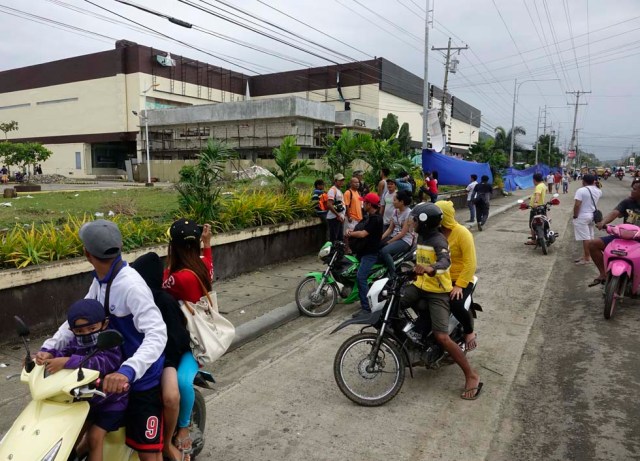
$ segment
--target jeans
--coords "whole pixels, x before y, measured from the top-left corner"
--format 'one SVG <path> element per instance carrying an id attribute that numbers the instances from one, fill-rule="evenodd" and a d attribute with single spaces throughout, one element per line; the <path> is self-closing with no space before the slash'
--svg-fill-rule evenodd
<path id="1" fill-rule="evenodd" d="M 467 203 L 468 208 L 470 212 L 470 221 L 475 221 L 476 210 L 475 205 L 472 200 L 468 200 Z"/>
<path id="2" fill-rule="evenodd" d="M 193 386 L 193 382 L 198 370 L 198 364 L 192 352 L 187 352 L 182 355 L 177 371 L 178 383 L 180 398 L 180 402 L 178 420 L 178 427 L 183 428 L 188 427 L 190 423 L 191 415 L 195 399 L 195 392 Z"/>
<path id="3" fill-rule="evenodd" d="M 393 242 L 382 247 L 379 253 L 382 260 L 387 267 L 388 271 L 390 277 L 394 277 L 396 273 L 395 272 L 395 267 L 393 257 L 398 254 L 409 249 L 410 245 L 405 241 L 400 239 Z"/>
<path id="4" fill-rule="evenodd" d="M 343 223 L 336 218 L 332 219 L 327 219 L 327 223 L 329 232 L 329 241 L 333 242 L 336 241 L 342 241 L 344 236 L 343 227 Z"/>
<path id="5" fill-rule="evenodd" d="M 363 310 L 370 311 L 370 308 L 367 297 L 367 293 L 369 288 L 367 280 L 372 268 L 376 263 L 378 255 L 376 254 L 370 254 L 362 256 L 357 274 L 357 282 L 361 307 Z"/>

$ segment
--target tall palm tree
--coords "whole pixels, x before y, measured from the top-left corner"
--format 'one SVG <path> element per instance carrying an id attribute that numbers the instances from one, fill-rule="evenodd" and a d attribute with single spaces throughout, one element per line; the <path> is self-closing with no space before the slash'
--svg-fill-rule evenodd
<path id="1" fill-rule="evenodd" d="M 516 136 L 514 139 L 514 150 L 522 150 L 522 146 L 517 143 L 517 135 L 526 135 L 526 131 L 523 127 L 519 126 L 515 126 L 512 133 L 511 129 L 508 133 L 503 127 L 499 126 L 495 128 L 495 150 L 501 150 L 505 152 L 510 152 L 512 134 Z"/>

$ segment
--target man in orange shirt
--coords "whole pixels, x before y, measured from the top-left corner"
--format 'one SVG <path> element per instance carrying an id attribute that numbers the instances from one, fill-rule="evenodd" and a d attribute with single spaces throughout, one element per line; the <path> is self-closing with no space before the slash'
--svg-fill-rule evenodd
<path id="1" fill-rule="evenodd" d="M 344 202 L 346 209 L 346 214 L 345 231 L 354 229 L 357 223 L 361 221 L 363 217 L 362 208 L 362 204 L 358 190 L 361 185 L 357 177 L 352 177 L 350 181 L 350 187 L 344 194 Z"/>

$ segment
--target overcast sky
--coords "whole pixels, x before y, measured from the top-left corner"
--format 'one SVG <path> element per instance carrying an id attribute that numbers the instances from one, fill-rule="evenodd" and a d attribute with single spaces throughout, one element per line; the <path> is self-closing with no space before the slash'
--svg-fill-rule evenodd
<path id="1" fill-rule="evenodd" d="M 539 106 L 547 105 L 547 129 L 559 130 L 561 146 L 569 142 L 572 125 L 574 96 L 566 91 L 592 91 L 580 98 L 578 122 L 578 141 L 584 150 L 595 153 L 600 159 L 613 159 L 640 149 L 640 50 L 640 0 L 434 0 L 433 24 L 430 30 L 430 46 L 445 47 L 450 36 L 453 46 L 470 46 L 459 55 L 458 73 L 450 76 L 450 89 L 453 95 L 473 105 L 482 112 L 482 130 L 491 132 L 496 125 L 510 129 L 515 77 L 523 84 L 519 88 L 515 122 L 526 129 L 527 135 L 517 139 L 529 146 L 535 139 Z M 382 56 L 418 75 L 423 76 L 425 0 L 223 0 L 228 4 L 255 15 L 260 19 L 251 19 L 215 0 L 130 0 L 135 3 L 262 49 L 258 51 L 229 42 L 198 30 L 182 28 L 163 19 L 111 0 L 90 0 L 95 4 L 191 45 L 243 66 L 239 67 L 147 31 L 83 0 L 0 0 L 0 71 L 113 48 L 114 39 L 126 39 L 243 72 L 252 75 Z M 269 34 L 313 53 L 302 51 L 216 17 L 189 4 L 230 16 L 224 9 L 235 14 L 234 20 L 246 20 L 271 28 Z M 429 82 L 442 87 L 444 75 L 444 58 L 442 52 L 429 50 Z M 61 24 L 46 23 L 32 16 L 28 20 L 18 10 L 92 32 L 71 31 Z M 324 47 L 319 48 L 265 24 L 264 20 Z M 410 131 L 418 133 L 422 127 L 412 127 Z M 342 54 L 337 57 L 326 48 Z"/>

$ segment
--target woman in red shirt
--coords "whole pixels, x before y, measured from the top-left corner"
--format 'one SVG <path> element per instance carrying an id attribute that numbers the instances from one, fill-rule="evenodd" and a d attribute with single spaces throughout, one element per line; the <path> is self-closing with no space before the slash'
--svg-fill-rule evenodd
<path id="1" fill-rule="evenodd" d="M 211 244 L 211 227 L 206 223 L 201 230 L 195 221 L 189 220 L 183 218 L 173 223 L 170 229 L 170 240 L 164 279 L 163 288 L 178 301 L 186 301 L 194 303 L 212 289 L 213 267 Z M 165 434 L 170 441 L 177 425 L 177 432 L 174 445 L 179 450 L 188 450 L 192 447 L 189 432 L 190 419 L 195 398 L 193 381 L 198 369 L 198 364 L 191 351 L 182 354 L 177 370 L 166 367 L 162 380 L 163 393 L 174 397 L 178 392 L 179 402 L 179 412 L 165 411 Z M 201 256 L 201 241 L 203 247 Z M 172 447 L 167 451 L 173 451 Z"/>

